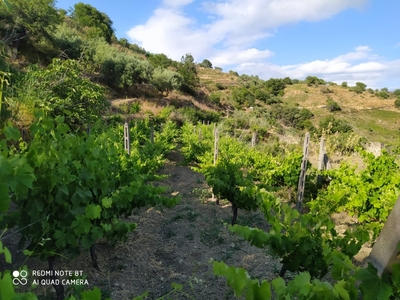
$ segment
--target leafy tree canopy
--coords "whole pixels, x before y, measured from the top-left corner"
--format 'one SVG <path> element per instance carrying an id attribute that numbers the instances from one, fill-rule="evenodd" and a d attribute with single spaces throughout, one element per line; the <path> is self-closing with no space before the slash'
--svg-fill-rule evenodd
<path id="1" fill-rule="evenodd" d="M 96 31 L 96 35 L 104 37 L 109 44 L 114 33 L 113 24 L 111 20 L 108 15 L 104 13 L 99 11 L 95 8 L 90 5 L 80 2 L 74 5 L 74 9 L 71 15 L 71 17 L 77 21 L 81 26 L 86 27 L 92 28 L 92 31 Z"/>

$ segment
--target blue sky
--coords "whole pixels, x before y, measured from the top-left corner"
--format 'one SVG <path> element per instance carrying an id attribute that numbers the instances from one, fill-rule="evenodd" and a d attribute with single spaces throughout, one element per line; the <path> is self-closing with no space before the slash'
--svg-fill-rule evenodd
<path id="1" fill-rule="evenodd" d="M 311 75 L 339 83 L 346 81 L 352 86 L 358 81 L 366 83 L 368 87 L 377 88 L 387 87 L 391 89 L 400 88 L 400 1 L 386 0 L 195 0 L 163 0 L 155 1 L 133 0 L 83 0 L 109 16 L 113 22 L 117 38 L 127 38 L 130 42 L 138 44 L 153 53 L 164 53 L 176 60 L 186 53 L 191 53 L 198 63 L 207 58 L 216 66 L 222 67 L 226 72 L 232 69 L 242 74 L 257 75 L 264 79 L 288 77 L 302 79 Z M 56 7 L 67 9 L 80 1 L 58 0 Z"/>

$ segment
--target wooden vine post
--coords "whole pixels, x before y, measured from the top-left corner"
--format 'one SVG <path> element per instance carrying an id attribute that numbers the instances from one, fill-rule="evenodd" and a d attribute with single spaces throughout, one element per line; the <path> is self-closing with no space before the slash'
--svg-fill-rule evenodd
<path id="1" fill-rule="evenodd" d="M 218 157 L 218 149 L 219 133 L 218 129 L 215 128 L 215 123 L 214 126 L 214 158 L 213 163 L 215 167 Z M 215 196 L 213 192 L 212 194 L 212 200 L 216 199 L 215 198 Z M 217 196 L 216 203 L 218 206 L 219 204 L 219 200 Z"/>
<path id="2" fill-rule="evenodd" d="M 307 166 L 308 152 L 309 146 L 310 134 L 307 132 L 305 136 L 304 144 L 303 149 L 303 158 L 301 164 L 301 169 L 298 186 L 297 201 L 297 207 L 296 205 L 297 210 L 301 213 L 302 209 L 302 205 L 304 194 L 305 179 L 306 175 Z"/>
<path id="3" fill-rule="evenodd" d="M 252 134 L 251 147 L 255 147 L 256 141 L 256 132 L 253 132 Z"/>
<path id="4" fill-rule="evenodd" d="M 130 141 L 129 128 L 129 124 L 126 122 L 125 121 L 124 128 L 124 148 L 127 152 L 129 156 L 130 154 Z"/>

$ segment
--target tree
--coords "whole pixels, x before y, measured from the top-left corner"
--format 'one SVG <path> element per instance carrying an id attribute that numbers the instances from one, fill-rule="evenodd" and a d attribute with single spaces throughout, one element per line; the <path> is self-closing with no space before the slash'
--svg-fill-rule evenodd
<path id="1" fill-rule="evenodd" d="M 203 63 L 200 63 L 200 66 L 204 68 L 212 68 L 212 64 L 209 60 L 205 59 L 201 62 Z"/>
<path id="2" fill-rule="evenodd" d="M 291 79 L 289 78 L 291 77 L 285 77 L 283 80 L 283 82 L 287 85 L 292 85 L 293 83 Z"/>
<path id="3" fill-rule="evenodd" d="M 330 112 L 339 111 L 341 110 L 341 108 L 337 102 L 333 101 L 333 99 L 332 98 L 328 97 L 327 102 L 327 107 Z"/>
<path id="4" fill-rule="evenodd" d="M 15 57 L 19 50 L 21 48 L 32 53 L 32 48 L 37 49 L 37 45 L 41 42 L 51 43 L 51 34 L 54 30 L 56 25 L 61 21 L 60 15 L 56 9 L 54 0 L 39 0 L 35 1 L 25 0 L 14 0 L 12 3 L 12 9 L 9 9 L 7 5 L 0 5 L 0 40 L 9 46 L 14 49 Z"/>
<path id="5" fill-rule="evenodd" d="M 46 112 L 48 116 L 52 117 L 61 116 L 65 116 L 65 123 L 74 130 L 83 128 L 101 118 L 101 113 L 108 104 L 104 94 L 104 89 L 99 85 L 92 82 L 88 79 L 82 77 L 82 71 L 79 62 L 74 60 L 69 60 L 63 61 L 59 59 L 54 59 L 52 64 L 46 69 L 41 69 L 36 66 L 32 66 L 22 80 L 16 83 L 17 98 L 22 102 L 33 102 L 34 106 Z"/>
<path id="6" fill-rule="evenodd" d="M 253 94 L 247 89 L 244 87 L 236 87 L 232 92 L 232 98 L 238 105 L 243 106 L 241 105 L 248 106 L 253 106 L 254 104 L 255 98 Z"/>
<path id="7" fill-rule="evenodd" d="M 192 55 L 191 54 L 187 54 L 181 58 L 181 62 L 178 66 L 178 72 L 182 76 L 183 80 L 181 87 L 181 90 L 192 95 L 193 95 L 197 94 L 195 90 L 199 83 L 199 78 L 197 72 L 196 66 L 194 63 L 194 59 Z"/>
<path id="8" fill-rule="evenodd" d="M 397 96 L 398 98 L 400 95 L 400 89 L 395 89 L 393 92 L 393 94 Z"/>
<path id="9" fill-rule="evenodd" d="M 366 87 L 367 85 L 361 82 L 356 82 L 356 86 L 351 88 L 351 91 L 353 91 L 359 94 L 366 90 Z"/>
<path id="10" fill-rule="evenodd" d="M 348 87 L 348 83 L 344 81 L 344 82 L 341 83 L 341 87 L 346 88 Z"/>
<path id="11" fill-rule="evenodd" d="M 165 55 L 166 54 L 160 53 L 162 54 L 150 54 L 148 57 L 149 62 L 156 68 L 158 67 L 165 68 L 165 69 L 171 66 L 175 66 L 176 65 L 175 61 L 172 60 Z"/>
<path id="12" fill-rule="evenodd" d="M 313 76 L 307 76 L 305 81 L 308 86 L 314 85 L 325 84 L 325 81 L 322 79 L 317 78 L 319 77 Z"/>
<path id="13" fill-rule="evenodd" d="M 158 68 L 155 69 L 152 77 L 151 82 L 160 92 L 164 92 L 164 91 L 168 94 L 169 91 L 173 90 L 177 90 L 181 87 L 183 79 L 181 75 L 179 73 L 169 70 L 158 67 Z"/>
<path id="14" fill-rule="evenodd" d="M 91 33 L 96 36 L 100 36 L 104 37 L 107 42 L 110 43 L 113 35 L 114 35 L 114 30 L 112 26 L 113 24 L 110 18 L 104 13 L 99 11 L 95 8 L 90 5 L 80 2 L 74 5 L 74 10 L 70 16 L 77 21 L 81 26 L 85 27 L 89 27 L 91 29 Z"/>
<path id="15" fill-rule="evenodd" d="M 268 89 L 271 94 L 275 96 L 282 95 L 283 95 L 283 92 L 286 86 L 284 80 L 280 79 L 270 78 L 270 79 L 264 82 L 264 86 Z"/>
<path id="16" fill-rule="evenodd" d="M 398 98 L 394 101 L 394 106 L 398 109 L 400 109 L 400 97 L 396 97 Z"/>

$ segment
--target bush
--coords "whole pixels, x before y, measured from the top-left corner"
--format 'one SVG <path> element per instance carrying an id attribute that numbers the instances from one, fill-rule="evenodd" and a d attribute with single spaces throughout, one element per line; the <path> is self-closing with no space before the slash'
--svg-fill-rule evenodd
<path id="1" fill-rule="evenodd" d="M 352 127 L 346 122 L 345 121 L 336 119 L 332 116 L 328 116 L 326 117 L 320 121 L 319 127 L 320 131 L 326 130 L 330 132 L 330 133 L 341 132 L 350 132 L 352 131 Z"/>
<path id="2" fill-rule="evenodd" d="M 253 106 L 255 102 L 255 98 L 254 96 L 247 88 L 243 87 L 236 87 L 232 92 L 232 98 L 238 105 L 243 106 Z"/>
<path id="3" fill-rule="evenodd" d="M 303 121 L 308 120 L 314 116 L 310 110 L 304 108 L 300 109 L 296 107 L 290 106 L 283 106 L 279 104 L 274 104 L 271 108 L 271 115 L 274 119 L 282 121 L 284 125 L 293 127 L 297 129 L 304 129 L 306 124 Z"/>
<path id="4" fill-rule="evenodd" d="M 155 69 L 152 77 L 151 82 L 160 92 L 167 92 L 180 89 L 182 84 L 183 79 L 181 75 L 179 73 L 166 69 L 164 69 L 159 67 Z"/>
<path id="5" fill-rule="evenodd" d="M 215 85 L 219 90 L 223 90 L 227 88 L 220 83 L 216 83 Z"/>
<path id="6" fill-rule="evenodd" d="M 212 92 L 209 96 L 209 100 L 213 103 L 217 105 L 220 105 L 221 97 L 220 93 L 216 92 Z"/>
<path id="7" fill-rule="evenodd" d="M 229 74 L 234 76 L 239 77 L 239 74 L 235 71 L 231 70 L 230 69 Z"/>
<path id="8" fill-rule="evenodd" d="M 400 109 L 400 95 L 394 102 L 394 106 L 398 109 Z"/>
<path id="9" fill-rule="evenodd" d="M 348 88 L 348 83 L 346 82 L 342 82 L 341 85 L 341 87 L 346 88 Z"/>
<path id="10" fill-rule="evenodd" d="M 341 108 L 337 102 L 333 101 L 333 99 L 329 97 L 327 100 L 327 108 L 330 112 L 339 111 L 341 110 Z"/>
<path id="11" fill-rule="evenodd" d="M 212 68 L 212 64 L 209 60 L 205 59 L 204 59 L 199 65 L 204 68 Z"/>
<path id="12" fill-rule="evenodd" d="M 388 92 L 384 91 L 380 91 L 374 94 L 380 98 L 384 99 L 388 99 L 390 95 L 389 94 Z"/>

